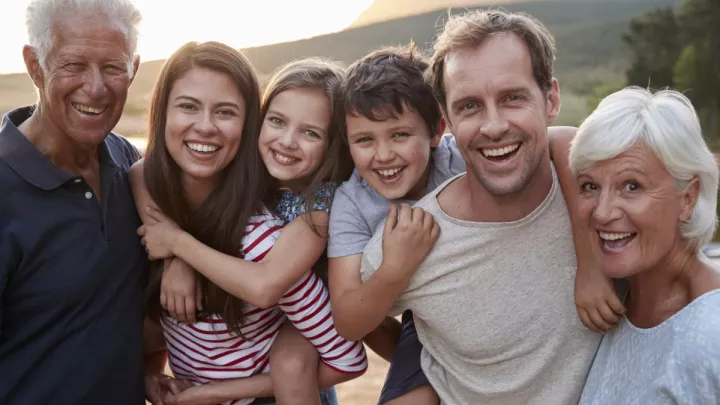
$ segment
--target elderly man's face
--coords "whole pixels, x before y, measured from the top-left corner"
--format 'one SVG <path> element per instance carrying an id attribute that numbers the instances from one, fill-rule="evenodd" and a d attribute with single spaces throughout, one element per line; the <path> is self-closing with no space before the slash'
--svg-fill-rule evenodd
<path id="1" fill-rule="evenodd" d="M 41 92 L 42 112 L 59 131 L 80 144 L 99 144 L 118 122 L 122 114 L 133 72 L 129 72 L 128 62 L 131 58 L 127 40 L 121 32 L 113 28 L 113 24 L 103 18 L 94 20 L 81 16 L 58 16 L 55 22 L 55 41 L 47 56 L 47 69 L 40 69 L 39 65 L 28 64 L 31 76 Z"/>
<path id="2" fill-rule="evenodd" d="M 557 82 L 548 94 L 544 94 L 534 79 L 529 51 L 524 42 L 514 34 L 503 34 L 490 37 L 480 47 L 457 50 L 446 56 L 444 78 L 447 100 L 446 108 L 448 123 L 458 143 L 469 170 L 488 192 L 496 196 L 512 195 L 524 189 L 544 159 L 549 159 L 547 148 L 547 126 L 556 118 L 559 107 Z"/>
<path id="3" fill-rule="evenodd" d="M 581 189 L 578 205 L 580 217 L 588 223 L 594 251 L 605 273 L 612 278 L 628 277 L 652 268 L 685 247 L 680 228 L 681 221 L 690 217 L 697 196 L 692 187 L 685 191 L 677 189 L 675 179 L 651 149 L 643 145 L 637 145 L 614 158 L 599 162 L 578 174 L 578 183 Z"/>

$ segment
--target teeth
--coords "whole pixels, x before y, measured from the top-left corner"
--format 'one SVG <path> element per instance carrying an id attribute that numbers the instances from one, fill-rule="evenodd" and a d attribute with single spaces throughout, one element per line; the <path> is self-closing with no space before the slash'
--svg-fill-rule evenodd
<path id="1" fill-rule="evenodd" d="M 401 171 L 402 167 L 398 168 L 390 169 L 377 170 L 376 172 L 382 176 L 383 177 L 391 177 L 395 175 Z"/>
<path id="2" fill-rule="evenodd" d="M 490 156 L 494 157 L 503 156 L 508 154 L 516 150 L 520 146 L 519 142 L 515 144 L 511 145 L 502 148 L 492 149 L 482 149 L 482 153 L 487 157 Z"/>
<path id="3" fill-rule="evenodd" d="M 297 159 L 283 155 L 279 153 L 276 151 L 274 151 L 274 155 L 276 160 L 283 164 L 290 164 L 296 161 Z"/>
<path id="4" fill-rule="evenodd" d="M 217 146 L 204 144 L 194 143 L 187 143 L 187 146 L 194 151 L 199 152 L 207 153 L 214 152 L 220 148 Z"/>
<path id="5" fill-rule="evenodd" d="M 632 233 L 614 233 L 602 232 L 598 232 L 601 239 L 606 240 L 612 241 L 621 239 L 626 238 L 632 235 Z"/>
<path id="6" fill-rule="evenodd" d="M 95 108 L 81 104 L 73 103 L 73 107 L 79 111 L 82 112 L 91 114 L 98 115 L 104 112 L 105 108 Z"/>

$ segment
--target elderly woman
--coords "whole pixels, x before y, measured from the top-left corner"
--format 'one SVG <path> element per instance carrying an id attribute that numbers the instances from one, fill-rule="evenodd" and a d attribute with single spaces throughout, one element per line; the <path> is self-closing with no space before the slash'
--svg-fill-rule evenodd
<path id="1" fill-rule="evenodd" d="M 638 88 L 627 88 L 605 98 L 580 127 L 570 150 L 570 165 L 576 175 L 580 191 L 578 211 L 588 228 L 595 253 L 605 274 L 616 279 L 626 278 L 629 283 L 625 317 L 616 329 L 605 335 L 591 369 L 581 400 L 581 405 L 664 404 L 720 404 L 720 272 L 699 250 L 713 237 L 717 220 L 718 166 L 702 137 L 698 118 L 689 100 L 678 92 L 667 90 L 654 93 Z"/>

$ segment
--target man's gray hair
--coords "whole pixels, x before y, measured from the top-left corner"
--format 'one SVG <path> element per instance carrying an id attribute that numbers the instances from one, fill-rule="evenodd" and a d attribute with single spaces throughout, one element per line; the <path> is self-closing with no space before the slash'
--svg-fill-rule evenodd
<path id="1" fill-rule="evenodd" d="M 688 98 L 675 90 L 663 90 L 653 93 L 648 90 L 632 86 L 607 96 L 580 126 L 572 143 L 569 159 L 571 169 L 576 173 L 590 167 L 597 162 L 610 159 L 626 151 L 636 144 L 648 145 L 675 179 L 679 189 L 685 189 L 693 178 L 699 178 L 700 191 L 694 210 L 689 220 L 681 225 L 682 235 L 688 242 L 690 249 L 698 249 L 710 242 L 717 226 L 717 200 L 719 171 L 718 163 L 703 138 L 700 124 L 696 111 Z"/>
<path id="2" fill-rule="evenodd" d="M 34 48 L 39 62 L 42 67 L 47 68 L 46 57 L 52 48 L 55 37 L 53 32 L 56 15 L 60 12 L 69 12 L 74 14 L 85 13 L 96 13 L 104 16 L 127 38 L 129 55 L 128 68 L 129 75 L 133 74 L 133 65 L 136 54 L 138 35 L 138 29 L 141 18 L 140 12 L 130 0 L 32 0 L 29 4 L 26 11 L 26 23 L 30 45 Z"/>

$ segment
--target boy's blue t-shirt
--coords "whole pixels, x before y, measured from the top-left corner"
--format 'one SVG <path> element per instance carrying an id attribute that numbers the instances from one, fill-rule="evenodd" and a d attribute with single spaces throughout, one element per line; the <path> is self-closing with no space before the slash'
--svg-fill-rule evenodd
<path id="1" fill-rule="evenodd" d="M 415 201 L 396 201 L 387 200 L 379 194 L 354 170 L 350 179 L 338 187 L 335 193 L 330 212 L 329 237 L 327 252 L 329 258 L 343 257 L 362 253 L 365 246 L 371 238 L 379 225 L 385 220 L 391 203 L 404 202 L 413 205 Z M 432 166 L 428 183 L 427 192 L 432 191 L 450 178 L 466 171 L 465 162 L 457 146 L 454 136 L 449 134 L 443 136 L 439 145 L 433 151 L 431 161 Z"/>
<path id="2" fill-rule="evenodd" d="M 689 405 L 720 404 L 720 288 L 703 295 L 656 327 L 645 329 L 636 328 L 624 317 L 616 329 L 606 333 L 594 360 L 579 405 L 670 405 L 685 404 Z"/>

